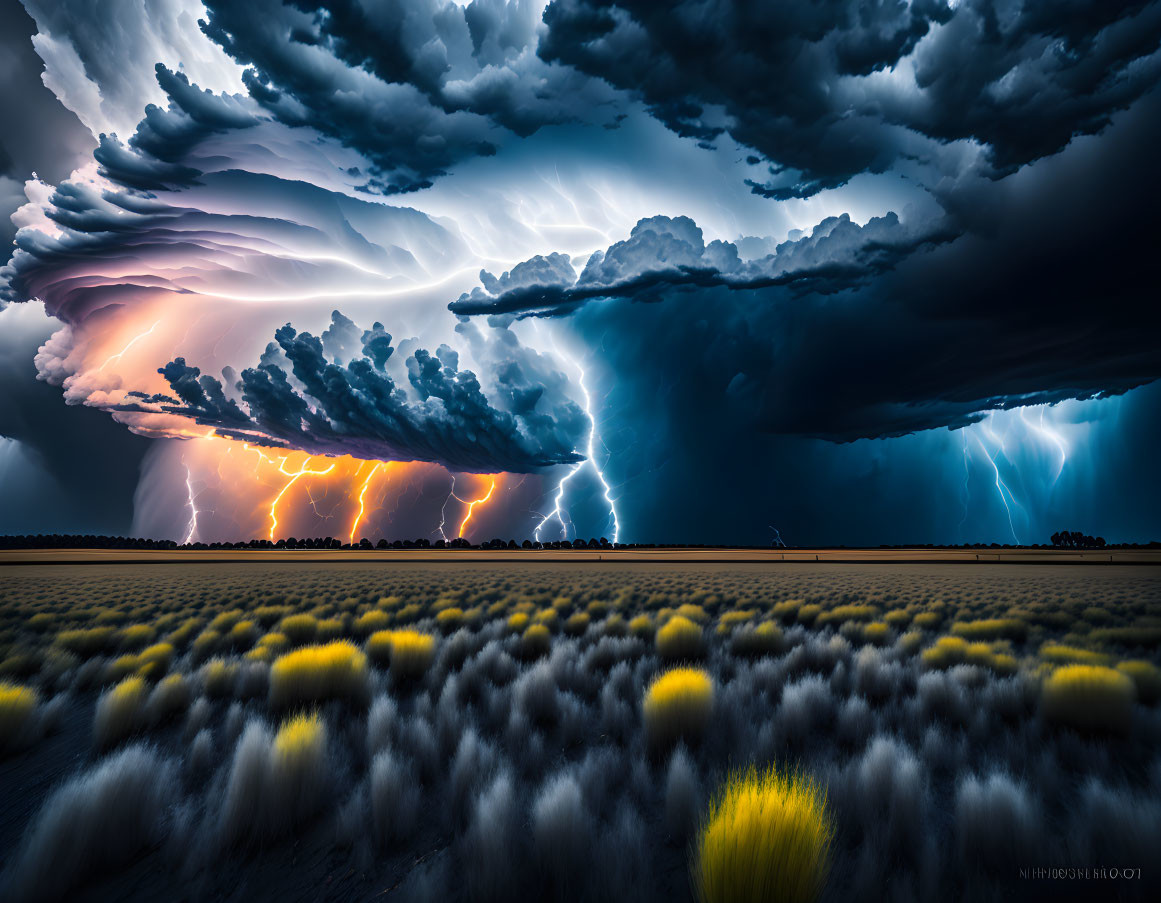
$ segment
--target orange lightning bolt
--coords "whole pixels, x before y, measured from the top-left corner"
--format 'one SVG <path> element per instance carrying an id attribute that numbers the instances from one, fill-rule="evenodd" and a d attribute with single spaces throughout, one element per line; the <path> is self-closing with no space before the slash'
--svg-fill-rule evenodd
<path id="1" fill-rule="evenodd" d="M 297 472 L 289 472 L 285 468 L 287 458 L 283 458 L 279 466 L 279 470 L 282 474 L 291 478 L 284 486 L 271 503 L 270 508 L 271 525 L 269 535 L 271 542 L 275 537 L 275 532 L 278 524 L 276 510 L 279 502 L 288 490 L 303 476 L 325 476 L 334 470 L 335 464 L 333 463 L 324 470 L 310 470 L 309 466 L 314 457 L 312 456 L 307 458 L 301 467 Z"/>
<path id="2" fill-rule="evenodd" d="M 492 495 L 497 481 L 496 477 L 492 477 L 487 493 L 482 497 L 469 502 L 466 514 L 460 526 L 458 533 L 458 537 L 463 537 L 466 528 L 472 516 L 474 508 L 478 505 L 487 503 Z"/>
<path id="3" fill-rule="evenodd" d="M 358 511 L 351 525 L 349 543 L 354 544 L 357 529 L 365 514 L 365 495 L 372 480 L 378 471 L 385 466 L 382 462 L 377 462 L 371 469 L 361 484 L 358 495 Z"/>

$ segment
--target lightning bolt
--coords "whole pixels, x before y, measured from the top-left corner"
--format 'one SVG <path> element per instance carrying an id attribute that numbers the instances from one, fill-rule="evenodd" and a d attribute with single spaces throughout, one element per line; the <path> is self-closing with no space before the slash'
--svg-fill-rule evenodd
<path id="1" fill-rule="evenodd" d="M 594 452 L 595 439 L 597 431 L 595 417 L 592 410 L 592 399 L 585 382 L 585 371 L 575 359 L 557 350 L 553 342 L 554 349 L 558 355 L 569 363 L 578 372 L 578 382 L 583 398 L 583 408 L 589 423 L 589 428 L 586 444 L 586 459 L 576 463 L 558 483 L 552 511 L 545 515 L 534 530 L 534 537 L 539 542 L 541 529 L 555 517 L 560 523 L 564 534 L 563 539 L 568 539 L 568 527 L 564 520 L 562 506 L 565 488 L 568 481 L 586 465 L 590 466 L 601 484 L 605 501 L 608 505 L 613 522 L 613 544 L 619 542 L 619 520 L 614 500 L 611 496 L 611 488 L 602 471 L 596 464 Z"/>
<path id="2" fill-rule="evenodd" d="M 187 504 L 190 510 L 190 517 L 187 532 L 180 545 L 187 545 L 194 541 L 196 533 L 198 516 L 199 514 L 196 504 L 195 495 L 192 484 L 192 476 L 188 464 L 186 466 Z"/>
<path id="3" fill-rule="evenodd" d="M 273 542 L 278 523 L 276 511 L 279 503 L 288 490 L 303 476 L 325 476 L 334 470 L 335 464 L 333 463 L 324 470 L 310 470 L 309 466 L 314 457 L 310 456 L 306 460 L 297 472 L 286 471 L 286 464 L 287 458 L 282 458 L 279 467 L 280 473 L 290 478 L 272 501 L 269 509 L 271 524 L 269 532 L 269 538 Z"/>
<path id="4" fill-rule="evenodd" d="M 1018 546 L 1019 540 L 1015 530 L 1009 498 L 1012 504 L 1016 504 L 1014 497 L 1002 479 L 998 465 L 993 454 L 989 452 L 981 439 L 976 435 L 976 440 L 980 448 L 988 459 L 994 470 L 996 488 L 1005 509 L 1014 541 Z M 998 443 L 1001 451 L 1003 451 L 1003 441 L 986 425 L 987 421 L 982 421 L 981 425 L 985 432 Z"/>
<path id="5" fill-rule="evenodd" d="M 382 462 L 376 462 L 363 481 L 359 489 L 358 496 L 358 510 L 350 529 L 350 543 L 354 545 L 356 532 L 365 514 L 365 496 L 371 481 L 384 465 Z"/>
<path id="6" fill-rule="evenodd" d="M 964 479 L 963 490 L 964 495 L 963 506 L 963 515 L 957 529 L 962 539 L 962 531 L 969 515 L 970 489 L 969 490 L 970 474 L 969 459 L 968 428 L 965 427 L 960 430 L 962 436 L 963 448 Z"/>
<path id="7" fill-rule="evenodd" d="M 104 369 L 114 362 L 121 359 L 135 343 L 151 334 L 161 323 L 164 318 L 158 320 L 147 330 L 135 336 L 118 352 L 112 355 L 103 363 L 99 369 Z"/>
<path id="8" fill-rule="evenodd" d="M 468 506 L 465 516 L 459 527 L 458 536 L 463 537 L 466 528 L 472 516 L 474 509 L 478 505 L 487 503 L 491 497 L 495 488 L 497 482 L 496 477 L 492 477 L 487 492 L 483 497 L 467 502 Z"/>
<path id="9" fill-rule="evenodd" d="M 1025 425 L 1045 439 L 1051 444 L 1055 445 L 1060 455 L 1059 462 L 1052 483 L 1054 487 L 1059 480 L 1068 457 L 1068 443 L 1059 432 L 1045 424 L 1045 407 L 1042 406 L 1039 412 L 1039 422 L 1037 423 L 1028 420 L 1025 407 L 1020 409 L 1020 416 Z"/>
<path id="10" fill-rule="evenodd" d="M 451 483 L 448 494 L 441 508 L 440 518 L 440 522 L 435 532 L 439 532 L 440 538 L 446 542 L 447 538 L 444 528 L 446 524 L 446 508 L 449 501 L 453 498 L 458 498 L 455 493 L 456 474 L 450 474 L 451 478 Z"/>

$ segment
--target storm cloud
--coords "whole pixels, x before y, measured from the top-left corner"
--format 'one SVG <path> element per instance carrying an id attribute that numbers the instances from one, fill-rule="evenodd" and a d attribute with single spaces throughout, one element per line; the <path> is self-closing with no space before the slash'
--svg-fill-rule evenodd
<path id="1" fill-rule="evenodd" d="M 405 360 L 410 392 L 393 380 L 384 367 L 394 351 L 381 323 L 362 333 L 363 352 L 344 365 L 329 359 L 324 351 L 327 341 L 285 325 L 276 332 L 275 341 L 289 365 L 289 371 L 269 360 L 242 371 L 239 379 L 225 390 L 221 382 L 178 357 L 159 370 L 178 398 L 147 397 L 126 409 L 156 409 L 214 427 L 219 436 L 319 454 L 348 454 L 364 459 L 437 462 L 460 472 L 524 472 L 584 460 L 573 451 L 587 422 L 577 404 L 545 389 L 565 382 L 552 368 L 548 359 L 532 352 L 521 354 L 518 340 L 509 333 L 502 339 L 476 337 L 476 341 L 506 344 L 499 381 L 506 408 L 497 408 L 483 393 L 475 373 L 459 367 L 457 352 L 442 344 L 434 354 L 419 348 Z M 335 310 L 331 329 L 351 322 Z M 242 403 L 226 395 L 226 391 L 237 393 Z"/>
<path id="2" fill-rule="evenodd" d="M 775 200 L 803 197 L 844 184 L 859 172 L 883 173 L 903 158 L 937 158 L 944 143 L 961 142 L 982 149 L 987 169 L 1000 176 L 1065 147 L 1074 136 L 1102 131 L 1114 111 L 1125 108 L 1155 84 L 1160 65 L 1161 5 L 1144 0 L 1115 4 L 1091 0 L 1061 5 L 1040 0 L 998 4 L 985 0 L 858 4 L 847 2 L 756 4 L 723 0 L 670 7 L 641 0 L 554 0 L 543 16 L 549 29 L 538 50 L 543 59 L 565 63 L 642 97 L 652 113 L 677 133 L 710 143 L 725 133 L 769 162 L 766 175 L 752 181 L 753 190 Z"/>

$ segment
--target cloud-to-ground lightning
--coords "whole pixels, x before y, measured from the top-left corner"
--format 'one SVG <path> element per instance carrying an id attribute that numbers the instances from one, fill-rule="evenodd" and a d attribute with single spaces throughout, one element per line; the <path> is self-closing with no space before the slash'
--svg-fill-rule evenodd
<path id="1" fill-rule="evenodd" d="M 365 514 L 365 496 L 371 481 L 384 466 L 383 462 L 376 462 L 368 473 L 360 486 L 358 493 L 358 509 L 351 526 L 349 534 L 349 542 L 353 545 L 356 541 L 356 533 L 361 522 Z"/>
<path id="2" fill-rule="evenodd" d="M 495 489 L 497 481 L 497 477 L 492 477 L 490 481 L 487 493 L 483 496 L 477 499 L 467 502 L 467 510 L 458 530 L 458 536 L 463 537 L 468 524 L 477 505 L 486 504 L 490 499 Z"/>
<path id="3" fill-rule="evenodd" d="M 1012 504 L 1017 504 L 1014 496 L 1003 481 L 999 467 L 994 455 L 989 451 L 979 436 L 975 436 L 977 443 L 991 464 L 995 474 L 995 486 L 1006 512 L 1010 530 L 1014 541 L 1018 546 L 1020 542 L 1014 524 L 1011 507 Z M 983 428 L 999 445 L 1003 452 L 1003 443 L 986 424 Z"/>
<path id="4" fill-rule="evenodd" d="M 564 539 L 568 539 L 568 526 L 565 522 L 563 508 L 564 488 L 568 481 L 586 465 L 590 466 L 601 484 L 604 498 L 608 506 L 613 522 L 613 544 L 619 543 L 619 519 L 614 501 L 611 495 L 611 488 L 601 468 L 597 465 L 594 452 L 597 429 L 595 417 L 592 408 L 592 398 L 585 381 L 585 371 L 578 361 L 557 349 L 553 342 L 555 354 L 566 360 L 576 370 L 583 401 L 583 408 L 589 424 L 586 445 L 585 460 L 573 465 L 565 476 L 558 483 L 552 511 L 544 515 L 534 531 L 534 538 L 539 541 L 542 528 L 554 517 L 561 523 Z"/>
<path id="5" fill-rule="evenodd" d="M 970 491 L 969 485 L 970 481 L 969 451 L 968 436 L 968 428 L 965 427 L 960 430 L 962 440 L 964 473 L 963 492 L 963 515 L 958 525 L 957 530 L 962 531 L 969 515 Z"/>
<path id="6" fill-rule="evenodd" d="M 324 476 L 334 471 L 335 463 L 330 464 L 325 470 L 313 470 L 309 469 L 313 456 L 306 458 L 306 460 L 297 472 L 286 471 L 286 458 L 282 459 L 279 465 L 279 471 L 290 478 L 271 502 L 269 510 L 271 524 L 269 531 L 269 537 L 272 542 L 275 538 L 275 533 L 278 524 L 277 515 L 277 506 L 288 490 L 303 476 Z"/>
<path id="7" fill-rule="evenodd" d="M 1052 482 L 1054 487 L 1059 480 L 1067 461 L 1068 453 L 1068 443 L 1058 431 L 1045 423 L 1045 408 L 1043 405 L 1039 412 L 1039 422 L 1031 422 L 1026 415 L 1027 408 L 1020 408 L 1020 418 L 1026 426 L 1047 440 L 1050 444 L 1055 445 L 1059 453 L 1059 462 Z"/>
<path id="8" fill-rule="evenodd" d="M 187 532 L 181 542 L 181 545 L 187 545 L 196 540 L 197 522 L 199 513 L 197 508 L 195 495 L 192 484 L 192 476 L 189 468 L 187 464 L 186 472 L 187 504 L 190 510 L 190 515 Z"/>

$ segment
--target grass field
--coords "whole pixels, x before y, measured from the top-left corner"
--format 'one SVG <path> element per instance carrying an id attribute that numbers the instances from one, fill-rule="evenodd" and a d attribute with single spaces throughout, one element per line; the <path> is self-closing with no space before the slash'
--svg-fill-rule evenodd
<path id="1" fill-rule="evenodd" d="M 1161 845 L 1161 572 L 1157 567 L 949 564 L 571 563 L 374 561 L 271 563 L 260 559 L 233 563 L 0 567 L 0 899 L 75 899 L 742 900 L 1154 899 L 1161 887 L 1155 852 Z"/>

